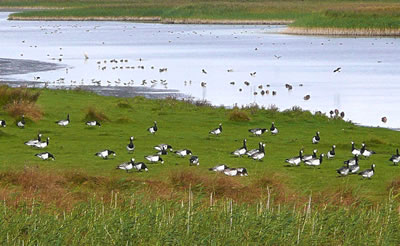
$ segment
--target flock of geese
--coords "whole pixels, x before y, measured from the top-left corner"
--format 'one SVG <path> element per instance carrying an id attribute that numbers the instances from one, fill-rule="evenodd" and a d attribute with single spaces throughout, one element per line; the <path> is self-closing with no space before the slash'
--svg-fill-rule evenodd
<path id="1" fill-rule="evenodd" d="M 360 172 L 359 162 L 361 158 L 370 158 L 375 152 L 366 148 L 366 144 L 362 143 L 361 148 L 357 149 L 354 142 L 351 142 L 351 153 L 354 157 L 343 162 L 346 164 L 335 171 L 341 176 L 346 176 L 352 174 L 358 174 L 365 178 L 371 178 L 375 173 L 375 164 L 371 164 L 371 168 Z M 191 150 L 187 149 L 182 149 L 174 151 L 171 145 L 167 144 L 160 144 L 153 147 L 157 152 L 156 154 L 144 156 L 148 163 L 164 163 L 162 156 L 172 152 L 181 157 L 191 156 L 189 159 L 189 165 L 196 166 L 200 164 L 198 156 L 194 156 Z M 324 152 L 317 156 L 318 149 L 314 149 L 311 155 L 304 155 L 304 150 L 301 149 L 298 156 L 286 159 L 285 162 L 289 164 L 288 166 L 299 166 L 303 162 L 305 166 L 319 167 L 323 161 L 325 156 Z M 230 153 L 236 157 L 246 156 L 256 161 L 262 161 L 265 156 L 265 143 L 259 141 L 258 148 L 252 149 L 247 149 L 247 139 L 244 139 L 241 147 Z M 208 169 L 211 171 L 221 172 L 228 176 L 248 176 L 247 168 L 243 167 L 231 168 L 225 164 L 221 164 Z M 128 172 L 133 169 L 139 171 L 148 171 L 147 165 L 143 162 L 136 162 L 134 157 L 130 161 L 120 164 L 115 168 L 124 170 Z M 45 149 L 49 144 L 49 136 L 42 142 L 42 134 L 38 133 L 37 138 L 25 142 L 24 144 L 37 149 Z M 247 130 L 252 134 L 259 137 L 269 131 L 272 135 L 276 135 L 280 132 L 273 121 L 269 129 L 265 128 L 254 128 Z M 94 155 L 103 159 L 107 159 L 111 156 L 116 156 L 115 151 L 107 149 L 95 153 Z M 43 160 L 55 160 L 55 156 L 49 152 L 41 152 L 34 155 Z M 129 142 L 126 146 L 127 151 L 132 154 L 135 150 L 134 137 L 130 136 Z M 218 127 L 209 131 L 209 135 L 220 136 L 223 131 L 222 122 Z M 66 118 L 55 122 L 58 126 L 67 127 L 70 123 L 70 115 L 68 114 Z M 388 160 L 397 166 L 400 161 L 400 156 L 397 148 L 396 153 Z M 333 144 L 331 150 L 327 152 L 326 157 L 332 160 L 336 155 L 336 146 Z M 157 122 L 155 120 L 153 125 L 146 130 L 151 134 L 156 134 L 158 130 Z M 312 144 L 317 144 L 321 141 L 320 132 L 317 131 L 311 140 Z M 26 122 L 23 114 L 21 118 L 15 125 L 21 129 L 25 128 Z M 101 127 L 101 123 L 95 120 L 93 121 L 87 121 L 85 124 L 90 127 Z M 5 120 L 0 120 L 0 127 L 7 127 Z"/>

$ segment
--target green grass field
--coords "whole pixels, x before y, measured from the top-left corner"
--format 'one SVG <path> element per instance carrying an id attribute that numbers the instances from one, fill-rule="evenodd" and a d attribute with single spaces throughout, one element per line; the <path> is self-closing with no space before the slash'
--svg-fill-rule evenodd
<path id="1" fill-rule="evenodd" d="M 80 90 L 26 90 L 28 95 L 39 91 L 39 98 L 26 115 L 34 115 L 35 121 L 28 119 L 25 129 L 19 129 L 14 123 L 20 117 L 11 117 L 10 112 L 24 112 L 10 109 L 5 103 L 15 100 L 14 89 L 2 88 L 0 100 L 0 118 L 7 120 L 8 126 L 0 129 L 0 198 L 2 202 L 0 209 L 0 240 L 2 244 L 68 244 L 72 245 L 125 244 L 174 244 L 185 245 L 195 242 L 199 244 L 315 244 L 390 244 L 398 242 L 399 216 L 398 210 L 399 168 L 388 161 L 399 145 L 399 132 L 378 128 L 359 127 L 339 119 L 333 119 L 296 108 L 281 112 L 271 109 L 248 108 L 239 110 L 250 117 L 249 121 L 231 121 L 232 110 L 170 99 L 151 100 L 140 97 L 126 99 L 100 96 Z M 165 157 L 165 164 L 148 164 L 149 172 L 126 172 L 114 168 L 133 157 L 138 161 L 144 161 L 143 156 L 157 152 L 152 147 L 161 143 L 168 143 L 176 149 L 189 148 L 200 158 L 200 166 L 189 166 L 188 158 L 179 158 L 171 152 Z M 376 174 L 371 180 L 363 180 L 357 175 L 339 178 L 335 170 L 343 165 L 343 161 L 350 158 L 350 141 L 355 141 L 358 148 L 362 142 L 378 153 L 369 159 L 360 161 L 361 169 L 369 168 L 372 163 L 376 163 Z M 337 147 L 337 154 L 334 160 L 324 160 L 320 169 L 307 167 L 285 167 L 284 159 L 297 155 L 301 147 L 308 155 L 316 147 L 320 153 L 326 153 L 334 143 Z M 254 161 L 246 157 L 236 158 L 229 153 L 242 145 L 243 138 L 247 138 L 249 148 L 255 148 L 260 140 L 266 143 L 266 156 L 263 161 Z M 39 132 L 51 139 L 47 150 L 55 155 L 56 161 L 43 161 L 33 155 L 42 151 L 23 145 L 25 141 L 35 138 Z M 233 167 L 247 167 L 249 177 L 230 177 L 207 170 L 221 162 Z M 249 136 L 248 128 L 269 126 L 273 120 L 280 131 L 275 137 L 267 133 L 260 137 Z M 102 127 L 90 128 L 84 125 L 89 108 L 97 115 L 109 119 L 102 121 Z M 104 160 L 94 156 L 96 152 L 107 148 L 116 151 L 117 157 Z M 132 155 L 125 149 L 131 135 L 135 137 L 136 149 Z M 223 132 L 219 137 L 209 136 L 208 131 L 216 127 L 223 123 Z M 72 122 L 66 127 L 58 126 L 54 121 L 66 118 L 69 112 Z M 321 142 L 317 145 L 311 144 L 311 139 L 317 130 L 321 132 Z M 147 132 L 155 119 L 158 123 L 159 130 L 154 136 Z M 31 101 L 37 100 L 33 94 Z"/>
<path id="2" fill-rule="evenodd" d="M 0 2 L 0 6 L 7 7 L 36 7 L 59 8 L 36 11 L 30 11 L 14 14 L 13 17 L 52 17 L 56 18 L 71 17 L 119 17 L 123 16 L 146 17 L 161 17 L 161 19 L 179 19 L 240 20 L 294 20 L 293 27 L 334 28 L 349 28 L 398 29 L 400 25 L 400 2 L 386 0 L 382 1 L 360 1 L 354 0 L 318 1 L 314 0 L 302 1 L 253 0 L 244 2 L 240 1 L 194 1 L 179 0 L 157 1 L 126 1 L 122 0 L 106 1 L 92 1 L 88 0 L 82 1 L 57 1 L 53 0 L 43 1 L 22 0 L 15 1 L 5 0 Z"/>

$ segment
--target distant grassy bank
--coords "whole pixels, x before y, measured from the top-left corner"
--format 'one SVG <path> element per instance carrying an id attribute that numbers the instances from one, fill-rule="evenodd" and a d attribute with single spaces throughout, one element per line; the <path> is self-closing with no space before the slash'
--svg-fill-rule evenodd
<path id="1" fill-rule="evenodd" d="M 400 3 L 396 1 L 353 1 L 349 0 L 321 1 L 312 0 L 306 1 L 294 1 L 256 0 L 243 2 L 239 1 L 199 1 L 195 2 L 183 0 L 171 1 L 126 1 L 122 0 L 106 1 L 74 1 L 35 1 L 31 0 L 21 1 L 6 0 L 0 2 L 0 6 L 6 7 L 38 7 L 55 8 L 37 11 L 28 11 L 11 15 L 9 19 L 36 19 L 51 20 L 55 19 L 76 20 L 98 19 L 102 20 L 131 20 L 135 21 L 146 20 L 157 21 L 167 23 L 220 23 L 225 24 L 230 23 L 237 24 L 241 23 L 246 24 L 286 24 L 291 23 L 291 27 L 301 32 L 305 28 L 313 28 L 314 33 L 336 34 L 335 29 L 359 30 L 353 33 L 349 31 L 340 33 L 343 34 L 368 35 L 389 33 L 396 36 L 400 27 Z"/>

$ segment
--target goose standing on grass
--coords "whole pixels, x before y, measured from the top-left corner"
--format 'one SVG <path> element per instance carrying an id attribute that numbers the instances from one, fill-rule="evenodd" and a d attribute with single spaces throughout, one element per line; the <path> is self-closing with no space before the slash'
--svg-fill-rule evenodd
<path id="1" fill-rule="evenodd" d="M 373 154 L 375 154 L 377 153 L 371 150 L 367 150 L 366 147 L 366 146 L 363 142 L 362 144 L 362 147 L 360 151 L 361 155 L 363 155 L 365 157 L 369 157 Z"/>
<path id="2" fill-rule="evenodd" d="M 171 145 L 165 144 L 160 144 L 156 146 L 154 146 L 154 149 L 160 151 L 164 150 L 168 150 L 169 149 L 171 151 L 173 151 L 173 149 Z"/>
<path id="3" fill-rule="evenodd" d="M 37 139 L 30 140 L 24 143 L 24 144 L 28 146 L 32 146 L 40 142 L 41 142 L 41 138 L 42 134 L 39 133 L 37 136 Z"/>
<path id="4" fill-rule="evenodd" d="M 94 120 L 95 121 L 87 121 L 86 124 L 88 126 L 96 126 L 101 127 L 101 125 L 98 121 Z"/>
<path id="5" fill-rule="evenodd" d="M 295 166 L 299 166 L 300 162 L 301 163 L 303 156 L 303 150 L 300 150 L 299 152 L 299 156 L 297 156 L 290 158 L 289 158 L 284 161 L 290 164 Z"/>
<path id="6" fill-rule="evenodd" d="M 269 131 L 265 128 L 252 128 L 254 129 L 249 129 L 248 131 L 256 136 L 260 136 L 266 132 Z"/>
<path id="7" fill-rule="evenodd" d="M 45 152 L 41 153 L 35 154 L 36 157 L 38 157 L 43 160 L 48 160 L 50 159 L 55 160 L 54 154 L 53 156 L 52 154 L 48 152 Z"/>
<path id="8" fill-rule="evenodd" d="M 327 154 L 328 159 L 331 159 L 335 157 L 335 150 L 336 146 L 334 145 L 333 144 L 332 148 Z"/>
<path id="9" fill-rule="evenodd" d="M 349 164 L 350 166 L 358 164 L 358 156 L 356 155 L 355 154 L 354 158 L 344 161 L 344 164 Z"/>
<path id="10" fill-rule="evenodd" d="M 357 174 L 357 173 L 360 169 L 360 168 L 358 164 L 358 159 L 354 165 L 349 165 L 349 170 L 350 174 Z"/>
<path id="11" fill-rule="evenodd" d="M 234 155 L 237 156 L 241 157 L 239 156 L 246 154 L 247 150 L 247 148 L 246 144 L 247 140 L 245 138 L 243 141 L 243 145 L 242 147 L 238 149 L 231 153 Z"/>
<path id="12" fill-rule="evenodd" d="M 63 120 L 56 121 L 56 123 L 60 126 L 65 126 L 63 127 L 67 126 L 70 122 L 70 117 L 68 113 L 67 115 L 67 119 Z"/>
<path id="13" fill-rule="evenodd" d="M 321 165 L 323 160 L 324 154 L 321 154 L 319 158 L 313 158 L 304 162 L 306 165 L 311 166 L 319 166 Z"/>
<path id="14" fill-rule="evenodd" d="M 152 134 L 155 134 L 158 130 L 157 123 L 158 122 L 154 121 L 154 125 L 153 126 L 148 128 L 147 130 Z"/>
<path id="15" fill-rule="evenodd" d="M 96 156 L 100 157 L 104 159 L 108 159 L 108 156 L 113 155 L 111 156 L 116 156 L 116 153 L 114 151 L 106 149 L 106 150 L 101 151 L 96 153 L 95 156 Z"/>
<path id="16" fill-rule="evenodd" d="M 134 137 L 132 135 L 130 138 L 130 142 L 126 147 L 126 148 L 129 152 L 133 152 L 135 149 L 135 144 L 134 146 L 133 141 Z"/>
<path id="17" fill-rule="evenodd" d="M 349 164 L 346 164 L 346 166 L 344 166 L 336 170 L 338 174 L 340 174 L 342 176 L 346 176 L 348 175 L 350 171 Z"/>
<path id="18" fill-rule="evenodd" d="M 183 157 L 187 155 L 192 155 L 192 151 L 187 149 L 182 149 L 184 150 L 180 150 L 174 151 L 174 153 L 181 157 Z"/>
<path id="19" fill-rule="evenodd" d="M 222 133 L 222 123 L 220 123 L 218 128 L 216 128 L 212 130 L 209 132 L 210 134 L 218 136 L 219 135 Z"/>
<path id="20" fill-rule="evenodd" d="M 320 132 L 316 132 L 316 134 L 312 139 L 312 143 L 314 144 L 318 144 L 320 140 L 320 134 L 319 136 Z"/>
<path id="21" fill-rule="evenodd" d="M 351 151 L 352 154 L 357 156 L 360 155 L 361 155 L 361 151 L 360 150 L 355 148 L 355 143 L 353 142 L 351 142 L 352 146 Z"/>
<path id="22" fill-rule="evenodd" d="M 198 156 L 191 156 L 191 158 L 189 160 L 190 165 L 193 166 L 198 166 L 199 164 L 199 160 Z"/>
<path id="23" fill-rule="evenodd" d="M 159 162 L 162 164 L 164 163 L 164 160 L 158 155 L 149 155 L 147 156 L 143 157 L 152 163 Z"/>
<path id="24" fill-rule="evenodd" d="M 393 162 L 394 165 L 398 165 L 398 164 L 400 161 L 400 157 L 398 148 L 396 149 L 396 153 L 397 154 L 393 155 L 392 156 L 389 160 L 389 161 Z"/>
<path id="25" fill-rule="evenodd" d="M 278 134 L 279 131 L 278 130 L 275 126 L 274 122 L 273 121 L 270 129 L 271 134 L 274 135 Z"/>
<path id="26" fill-rule="evenodd" d="M 251 157 L 253 160 L 257 160 L 261 161 L 264 158 L 265 154 L 265 144 L 262 144 L 261 149 L 260 151 L 252 155 Z"/>
<path id="27" fill-rule="evenodd" d="M 48 136 L 45 142 L 37 142 L 37 143 L 32 145 L 33 147 L 42 149 L 47 147 L 49 144 L 49 139 L 50 139 Z"/>
<path id="28" fill-rule="evenodd" d="M 260 151 L 262 147 L 262 142 L 259 142 L 259 145 L 257 149 L 252 149 L 247 151 L 246 154 L 249 158 L 250 157 L 254 154 Z"/>
<path id="29" fill-rule="evenodd" d="M 212 168 L 209 168 L 210 171 L 221 172 L 225 171 L 224 170 L 229 168 L 227 165 L 223 164 L 219 165 L 218 165 Z"/>
<path id="30" fill-rule="evenodd" d="M 25 120 L 24 116 L 23 114 L 21 120 L 16 123 L 17 126 L 22 129 L 23 128 L 24 128 L 26 123 Z"/>
<path id="31" fill-rule="evenodd" d="M 363 178 L 367 178 L 369 179 L 374 175 L 375 171 L 375 164 L 372 164 L 371 167 L 371 169 L 367 169 L 359 173 L 359 176 L 360 174 Z"/>
<path id="32" fill-rule="evenodd" d="M 318 150 L 316 149 L 314 149 L 312 155 L 303 155 L 302 160 L 304 162 L 308 160 L 310 160 L 314 158 L 314 159 L 317 158 L 317 154 Z"/>
<path id="33" fill-rule="evenodd" d="M 6 121 L 4 120 L 0 120 L 0 127 L 6 127 Z"/>

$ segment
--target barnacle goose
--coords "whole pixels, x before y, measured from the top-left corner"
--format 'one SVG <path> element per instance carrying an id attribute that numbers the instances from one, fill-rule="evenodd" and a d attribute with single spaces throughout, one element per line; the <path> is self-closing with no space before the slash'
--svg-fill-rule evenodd
<path id="1" fill-rule="evenodd" d="M 400 158 L 399 151 L 400 150 L 396 149 L 396 153 L 395 155 L 391 155 L 393 156 L 388 160 L 392 162 L 393 162 L 394 165 L 396 165 L 400 162 Z"/>
<path id="2" fill-rule="evenodd" d="M 259 147 L 256 149 L 252 149 L 247 151 L 246 154 L 249 158 L 250 157 L 254 154 L 260 151 L 262 147 L 262 142 L 259 142 Z"/>
<path id="3" fill-rule="evenodd" d="M 331 159 L 335 157 L 335 150 L 336 146 L 334 145 L 333 144 L 332 148 L 327 154 L 328 159 Z"/>
<path id="4" fill-rule="evenodd" d="M 223 173 L 228 176 L 248 176 L 248 174 L 246 168 L 227 168 L 223 170 Z"/>
<path id="5" fill-rule="evenodd" d="M 0 120 L 0 127 L 6 127 L 6 121 L 4 120 Z"/>
<path id="6" fill-rule="evenodd" d="M 245 138 L 243 141 L 243 145 L 242 147 L 238 149 L 231 153 L 234 155 L 237 156 L 241 157 L 239 156 L 246 154 L 247 150 L 247 148 L 246 144 L 247 140 Z"/>
<path id="7" fill-rule="evenodd" d="M 50 159 L 55 160 L 54 154 L 53 156 L 51 153 L 47 152 L 42 152 L 44 153 L 39 153 L 34 155 L 36 156 L 43 160 L 48 160 Z"/>
<path id="8" fill-rule="evenodd" d="M 190 165 L 193 166 L 198 166 L 199 164 L 199 160 L 198 156 L 191 156 L 191 158 L 189 160 Z"/>
<path id="9" fill-rule="evenodd" d="M 130 138 L 130 142 L 126 147 L 126 149 L 130 152 L 134 151 L 135 149 L 135 144 L 134 146 L 133 141 L 134 137 L 132 135 Z"/>
<path id="10" fill-rule="evenodd" d="M 181 157 L 183 157 L 187 155 L 192 155 L 192 151 L 187 149 L 182 149 L 184 150 L 180 150 L 174 151 L 174 153 Z"/>
<path id="11" fill-rule="evenodd" d="M 365 157 L 369 157 L 373 154 L 375 154 L 377 153 L 371 150 L 367 150 L 366 147 L 366 146 L 363 142 L 362 144 L 362 147 L 360 151 L 361 155 L 363 155 Z"/>
<path id="12" fill-rule="evenodd" d="M 96 153 L 95 156 L 96 156 L 100 157 L 104 159 L 108 159 L 108 155 L 109 156 L 111 155 L 116 156 L 116 153 L 114 151 L 106 149 L 106 150 L 101 151 Z"/>
<path id="13" fill-rule="evenodd" d="M 116 169 L 119 169 L 126 170 L 126 172 L 130 172 L 128 171 L 131 170 L 133 168 L 133 164 L 135 160 L 134 158 L 131 158 L 131 161 L 123 163 L 117 166 Z"/>
<path id="14" fill-rule="evenodd" d="M 49 139 L 50 139 L 48 136 L 45 142 L 36 142 L 38 143 L 31 145 L 34 147 L 42 149 L 43 148 L 47 147 L 49 144 Z"/>
<path id="15" fill-rule="evenodd" d="M 173 150 L 171 145 L 165 144 L 160 144 L 155 146 L 154 145 L 154 149 L 159 150 L 157 151 L 168 150 L 168 148 L 171 152 Z"/>
<path id="16" fill-rule="evenodd" d="M 316 167 L 314 166 L 320 166 L 323 160 L 323 158 L 324 154 L 321 154 L 319 158 L 313 158 L 304 162 L 307 165 Z"/>
<path id="17" fill-rule="evenodd" d="M 28 146 L 32 146 L 40 142 L 41 142 L 41 138 L 42 134 L 39 133 L 37 136 L 37 139 L 30 140 L 24 143 L 24 144 Z"/>
<path id="18" fill-rule="evenodd" d="M 158 130 L 157 123 L 158 122 L 154 121 L 154 125 L 153 126 L 148 128 L 147 130 L 152 134 L 155 134 L 157 131 Z"/>
<path id="19" fill-rule="evenodd" d="M 67 126 L 70 122 L 70 117 L 68 113 L 67 115 L 67 119 L 63 120 L 56 121 L 57 124 L 61 126 Z"/>
<path id="20" fill-rule="evenodd" d="M 354 165 L 358 165 L 358 156 L 356 155 L 355 154 L 354 158 L 344 161 L 344 164 L 349 164 L 350 166 Z"/>
<path id="21" fill-rule="evenodd" d="M 227 165 L 223 164 L 219 165 L 218 165 L 212 168 L 209 168 L 210 171 L 221 172 L 225 171 L 224 170 L 229 168 Z"/>
<path id="22" fill-rule="evenodd" d="M 252 159 L 255 160 L 262 160 L 264 158 L 265 154 L 265 144 L 262 144 L 260 151 L 252 155 L 251 156 Z"/>
<path id="23" fill-rule="evenodd" d="M 222 132 L 222 123 L 220 123 L 218 128 L 216 128 L 210 131 L 209 133 L 213 135 L 217 135 L 217 136 L 221 134 Z"/>
<path id="24" fill-rule="evenodd" d="M 248 131 L 253 134 L 257 136 L 260 136 L 264 133 L 268 131 L 266 128 L 252 128 L 254 129 L 249 129 Z"/>
<path id="25" fill-rule="evenodd" d="M 354 165 L 349 165 L 349 170 L 350 174 L 356 174 L 359 170 L 360 168 L 358 164 L 358 160 Z"/>
<path id="26" fill-rule="evenodd" d="M 95 121 L 87 121 L 86 124 L 88 126 L 97 126 L 101 127 L 101 125 L 98 121 L 94 120 Z"/>
<path id="27" fill-rule="evenodd" d="M 363 171 L 362 171 L 358 174 L 360 175 L 364 178 L 368 178 L 369 179 L 374 175 L 375 171 L 375 164 L 372 164 L 371 167 L 371 169 L 367 169 Z"/>
<path id="28" fill-rule="evenodd" d="M 317 154 L 318 150 L 315 149 L 314 148 L 313 153 L 312 155 L 303 155 L 302 160 L 304 162 L 311 159 L 316 158 L 317 158 L 316 152 Z"/>
<path id="29" fill-rule="evenodd" d="M 299 152 L 299 156 L 297 156 L 290 158 L 289 158 L 284 161 L 292 165 L 299 166 L 300 162 L 301 163 L 303 156 L 303 150 L 300 150 Z"/>
<path id="30" fill-rule="evenodd" d="M 352 146 L 351 153 L 354 155 L 358 155 L 356 156 L 361 155 L 361 151 L 360 150 L 355 148 L 355 143 L 353 142 L 351 142 Z"/>
<path id="31" fill-rule="evenodd" d="M 320 140 L 320 135 L 319 137 L 320 132 L 316 132 L 316 134 L 312 139 L 312 143 L 314 144 L 318 144 Z"/>
<path id="32" fill-rule="evenodd" d="M 158 155 L 147 155 L 149 156 L 145 156 L 145 160 L 146 159 L 152 163 L 159 162 L 162 164 L 164 163 L 164 160 Z"/>
<path id="33" fill-rule="evenodd" d="M 346 166 L 344 166 L 336 170 L 338 174 L 340 174 L 342 176 L 346 176 L 348 175 L 350 171 L 349 165 L 347 162 Z"/>
<path id="34" fill-rule="evenodd" d="M 26 124 L 25 119 L 23 114 L 21 120 L 16 123 L 16 125 L 20 128 L 24 128 L 25 124 Z"/>
<path id="35" fill-rule="evenodd" d="M 271 134 L 274 135 L 278 134 L 278 130 L 275 126 L 275 125 L 273 121 L 270 129 Z"/>

